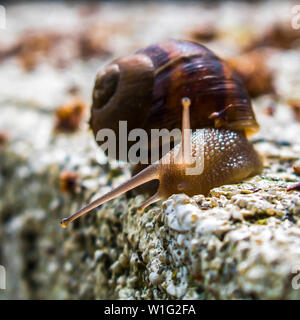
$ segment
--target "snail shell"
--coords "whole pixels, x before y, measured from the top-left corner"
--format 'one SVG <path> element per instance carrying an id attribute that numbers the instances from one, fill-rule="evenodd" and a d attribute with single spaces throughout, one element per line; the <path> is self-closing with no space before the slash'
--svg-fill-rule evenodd
<path id="1" fill-rule="evenodd" d="M 93 100 L 91 112 L 90 125 L 95 136 L 100 129 L 109 128 L 115 131 L 118 137 L 119 121 L 127 121 L 128 131 L 138 127 L 146 130 L 149 136 L 150 130 L 154 128 L 159 129 L 165 128 L 169 130 L 181 127 L 181 117 L 182 111 L 181 98 L 187 96 L 191 98 L 191 129 L 210 127 L 225 128 L 241 131 L 251 134 L 257 131 L 259 127 L 255 118 L 250 99 L 238 75 L 222 60 L 204 46 L 194 42 L 186 41 L 170 40 L 146 47 L 129 56 L 115 60 L 97 75 L 93 92 Z"/>

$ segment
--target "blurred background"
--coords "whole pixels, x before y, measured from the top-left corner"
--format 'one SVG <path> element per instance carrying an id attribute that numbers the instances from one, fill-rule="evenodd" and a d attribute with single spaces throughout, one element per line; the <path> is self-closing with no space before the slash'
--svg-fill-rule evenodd
<path id="1" fill-rule="evenodd" d="M 93 286 L 94 277 L 89 274 L 98 267 L 92 264 L 95 251 L 100 244 L 93 238 L 76 234 L 76 240 L 60 229 L 59 219 L 73 211 L 85 201 L 81 195 L 84 190 L 86 197 L 94 195 L 102 185 L 101 192 L 107 191 L 106 185 L 115 186 L 129 177 L 128 165 L 113 162 L 101 167 L 96 162 L 105 156 L 98 152 L 91 133 L 88 129 L 89 109 L 94 81 L 97 72 L 112 59 L 129 54 L 147 45 L 171 38 L 192 40 L 202 43 L 228 62 L 241 76 L 252 99 L 261 131 L 252 138 L 261 152 L 273 159 L 290 159 L 281 166 L 282 172 L 289 172 L 291 181 L 297 183 L 297 173 L 293 171 L 293 163 L 299 159 L 300 149 L 300 17 L 300 2 L 294 1 L 99 1 L 76 2 L 52 1 L 19 2 L 1 2 L 5 12 L 5 23 L 0 30 L 0 262 L 7 270 L 7 290 L 0 290 L 0 299 L 99 298 L 114 297 L 100 280 L 96 292 Z M 92 257 L 88 270 L 82 271 L 88 258 Z M 73 262 L 78 264 L 76 274 Z"/>

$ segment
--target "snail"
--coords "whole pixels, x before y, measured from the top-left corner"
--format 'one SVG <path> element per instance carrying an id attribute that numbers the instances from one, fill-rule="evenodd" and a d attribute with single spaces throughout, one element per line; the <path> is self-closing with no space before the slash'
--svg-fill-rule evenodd
<path id="1" fill-rule="evenodd" d="M 214 187 L 238 182 L 260 173 L 263 167 L 261 158 L 246 137 L 258 131 L 259 126 L 255 118 L 250 99 L 239 77 L 226 63 L 205 47 L 195 42 L 174 40 L 169 40 L 148 47 L 126 57 L 115 60 L 97 75 L 93 92 L 90 125 L 95 136 L 101 128 L 110 128 L 117 133 L 119 120 L 127 121 L 129 130 L 136 128 L 142 128 L 149 132 L 154 128 L 165 128 L 169 130 L 182 127 L 182 132 L 189 132 L 182 135 L 182 141 L 169 152 L 162 155 L 161 159 L 143 169 L 126 182 L 84 207 L 68 218 L 62 220 L 61 224 L 64 228 L 72 221 L 102 204 L 132 189 L 152 180 L 159 180 L 158 191 L 137 209 L 141 211 L 151 204 L 176 193 L 184 193 L 190 196 L 198 194 L 207 194 Z M 192 170 L 201 168 L 197 174 L 187 174 L 187 170 Z"/>

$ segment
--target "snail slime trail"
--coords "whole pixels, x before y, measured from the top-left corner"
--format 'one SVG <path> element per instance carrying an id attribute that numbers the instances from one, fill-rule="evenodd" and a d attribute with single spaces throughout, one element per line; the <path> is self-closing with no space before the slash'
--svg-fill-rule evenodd
<path id="1" fill-rule="evenodd" d="M 167 198 L 173 194 L 182 193 L 192 196 L 199 194 L 207 195 L 211 189 L 226 184 L 236 183 L 260 173 L 263 167 L 261 158 L 247 138 L 251 134 L 258 131 L 259 126 L 255 118 L 250 99 L 240 79 L 228 65 L 207 48 L 195 42 L 175 40 L 171 40 L 152 45 L 126 57 L 115 60 L 97 75 L 94 88 L 90 124 L 95 136 L 102 127 L 112 129 L 118 137 L 118 121 L 127 121 L 129 131 L 142 126 L 148 134 L 152 129 L 170 129 L 182 127 L 181 142 L 154 163 L 144 168 L 126 182 L 84 207 L 68 218 L 61 220 L 62 227 L 102 204 L 134 188 L 153 180 L 158 180 L 159 184 L 156 193 L 142 204 L 137 210 L 141 211 L 158 200 Z M 192 133 L 182 134 L 190 129 L 194 130 Z"/>

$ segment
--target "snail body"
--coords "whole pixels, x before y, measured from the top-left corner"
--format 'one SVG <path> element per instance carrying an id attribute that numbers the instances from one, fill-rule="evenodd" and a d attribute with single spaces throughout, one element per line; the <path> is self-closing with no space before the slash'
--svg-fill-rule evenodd
<path id="1" fill-rule="evenodd" d="M 238 182 L 261 172 L 262 168 L 262 160 L 246 136 L 259 129 L 247 93 L 238 77 L 226 64 L 205 47 L 192 42 L 180 41 L 167 41 L 138 51 L 130 56 L 113 61 L 109 66 L 97 76 L 93 94 L 93 103 L 90 123 L 94 134 L 105 126 L 118 132 L 118 121 L 127 119 L 129 130 L 138 127 L 148 130 L 152 128 L 165 128 L 169 129 L 181 127 L 186 134 L 182 134 L 182 141 L 160 159 L 142 170 L 126 182 L 83 208 L 68 218 L 62 220 L 62 226 L 66 227 L 68 223 L 104 203 L 132 189 L 152 180 L 159 180 L 158 191 L 138 208 L 142 210 L 152 203 L 176 193 L 185 193 L 190 196 L 198 194 L 206 194 L 214 187 Z"/>
<path id="2" fill-rule="evenodd" d="M 262 166 L 260 157 L 251 144 L 244 133 L 227 129 L 222 129 L 206 128 L 195 131 L 192 137 L 192 152 L 198 149 L 201 145 L 203 149 L 203 172 L 199 174 L 186 175 L 186 165 L 175 166 L 171 161 L 168 169 L 163 164 L 159 168 L 160 173 L 159 176 L 159 193 L 165 198 L 178 193 L 184 193 L 189 196 L 193 196 L 197 194 L 202 194 L 207 195 L 211 189 L 222 185 L 235 183 L 260 173 Z"/>

